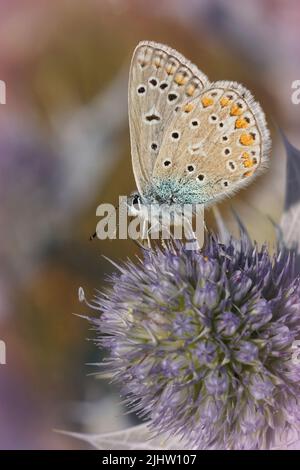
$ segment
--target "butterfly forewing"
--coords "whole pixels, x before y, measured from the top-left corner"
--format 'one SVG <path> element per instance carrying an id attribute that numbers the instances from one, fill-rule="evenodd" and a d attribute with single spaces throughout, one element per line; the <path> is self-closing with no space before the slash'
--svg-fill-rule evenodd
<path id="1" fill-rule="evenodd" d="M 200 94 L 203 89 L 208 83 L 207 77 L 175 50 L 163 45 L 152 42 L 144 41 L 137 46 L 133 55 L 130 72 L 129 87 L 129 119 L 133 168 L 138 190 L 142 193 L 151 178 L 156 160 L 161 151 L 161 145 L 167 129 L 173 121 L 175 110 Z"/>
<path id="2" fill-rule="evenodd" d="M 179 180 L 183 186 L 193 183 L 193 193 L 198 194 L 194 203 L 201 202 L 208 203 L 228 195 L 251 181 L 267 163 L 270 146 L 270 139 L 263 111 L 247 89 L 241 85 L 234 82 L 221 81 L 209 85 L 196 97 L 189 100 L 176 109 L 173 118 L 165 129 L 158 156 L 155 162 L 152 176 L 153 180 Z"/>

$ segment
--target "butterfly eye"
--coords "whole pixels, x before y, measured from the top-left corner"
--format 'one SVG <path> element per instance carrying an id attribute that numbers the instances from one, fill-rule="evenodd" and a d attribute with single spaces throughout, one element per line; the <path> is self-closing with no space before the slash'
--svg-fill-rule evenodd
<path id="1" fill-rule="evenodd" d="M 171 164 L 171 160 L 165 160 L 163 163 L 163 164 L 165 167 L 169 167 Z"/>
<path id="2" fill-rule="evenodd" d="M 132 205 L 137 205 L 139 203 L 140 197 L 137 193 L 136 196 L 135 194 L 132 201 Z"/>

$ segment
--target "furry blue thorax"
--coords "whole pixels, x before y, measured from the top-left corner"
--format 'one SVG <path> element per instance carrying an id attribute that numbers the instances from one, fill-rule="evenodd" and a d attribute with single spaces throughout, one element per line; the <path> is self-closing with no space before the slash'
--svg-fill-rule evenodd
<path id="1" fill-rule="evenodd" d="M 142 195 L 142 202 L 146 204 L 152 203 L 173 204 L 173 203 L 180 204 L 203 204 L 208 202 L 211 198 L 209 192 L 209 185 L 205 184 L 199 188 L 199 182 L 195 181 L 190 181 L 183 184 L 180 179 L 167 178 L 161 179 L 157 178 L 151 180 L 151 182 Z"/>

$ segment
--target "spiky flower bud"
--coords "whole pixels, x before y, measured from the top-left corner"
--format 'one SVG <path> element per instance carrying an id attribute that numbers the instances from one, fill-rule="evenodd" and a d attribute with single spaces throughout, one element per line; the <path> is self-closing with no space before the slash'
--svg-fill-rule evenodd
<path id="1" fill-rule="evenodd" d="M 162 432 L 182 436 L 187 448 L 248 449 L 271 448 L 279 434 L 300 425 L 299 391 L 300 366 L 292 360 L 294 340 L 300 339 L 300 280 L 293 275 L 293 256 L 279 251 L 272 258 L 265 246 L 260 249 L 244 237 L 241 241 L 231 240 L 225 247 L 210 236 L 202 252 L 186 250 L 181 243 L 164 250 L 145 251 L 143 260 L 136 264 L 129 262 L 120 267 L 120 273 L 112 276 L 111 285 L 105 294 L 96 300 L 101 312 L 100 318 L 95 320 L 100 333 L 100 344 L 110 352 L 104 366 L 121 386 L 122 393 L 133 410 L 150 419 L 150 428 L 157 433 Z"/>

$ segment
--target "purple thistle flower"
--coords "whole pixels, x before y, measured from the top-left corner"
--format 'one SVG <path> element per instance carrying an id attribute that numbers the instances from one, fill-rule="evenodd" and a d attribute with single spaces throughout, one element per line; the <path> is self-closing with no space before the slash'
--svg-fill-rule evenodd
<path id="1" fill-rule="evenodd" d="M 122 394 L 131 408 L 141 416 L 150 419 L 150 428 L 156 433 L 164 432 L 181 436 L 187 448 L 246 449 L 262 449 L 272 447 L 279 435 L 292 429 L 299 430 L 300 418 L 299 394 L 300 390 L 300 365 L 293 363 L 293 342 L 300 338 L 300 279 L 294 275 L 294 257 L 285 250 L 271 257 L 265 245 L 260 249 L 243 236 L 241 241 L 232 240 L 225 246 L 210 235 L 202 251 L 188 251 L 182 244 L 171 245 L 165 250 L 145 251 L 143 260 L 136 265 L 129 261 L 120 268 L 120 274 L 113 274 L 107 293 L 97 299 L 97 307 L 101 312 L 100 318 L 93 320 L 100 334 L 100 343 L 110 354 L 105 366 L 121 386 Z"/>

